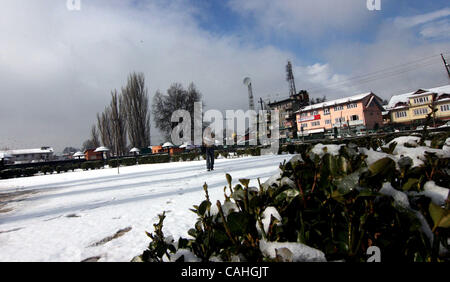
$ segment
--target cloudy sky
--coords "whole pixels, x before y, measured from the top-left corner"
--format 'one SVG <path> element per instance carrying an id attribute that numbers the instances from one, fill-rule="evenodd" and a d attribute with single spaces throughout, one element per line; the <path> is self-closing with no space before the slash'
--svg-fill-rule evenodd
<path id="1" fill-rule="evenodd" d="M 79 147 L 88 138 L 91 125 L 95 123 L 96 113 L 101 112 L 110 99 L 110 90 L 124 86 L 129 72 L 144 72 L 150 99 L 158 89 L 165 92 L 172 83 L 179 82 L 186 86 L 193 81 L 202 93 L 207 109 L 244 109 L 248 108 L 247 91 L 241 80 L 247 76 L 252 77 L 255 99 L 277 99 L 288 95 L 288 84 L 285 80 L 285 66 L 288 60 L 292 61 L 297 89 L 307 89 L 313 98 L 325 96 L 330 99 L 371 91 L 386 99 L 393 95 L 421 88 L 429 88 L 450 83 L 440 57 L 442 52 L 450 62 L 450 6 L 447 0 L 424 1 L 400 0 L 381 0 L 381 11 L 369 11 L 365 0 L 168 0 L 81 0 L 81 10 L 69 10 L 65 0 L 2 0 L 0 12 L 0 148 L 23 148 L 53 146 L 58 152 L 67 146 Z M 153 144 L 161 142 L 160 134 L 154 129 L 151 134 Z"/>

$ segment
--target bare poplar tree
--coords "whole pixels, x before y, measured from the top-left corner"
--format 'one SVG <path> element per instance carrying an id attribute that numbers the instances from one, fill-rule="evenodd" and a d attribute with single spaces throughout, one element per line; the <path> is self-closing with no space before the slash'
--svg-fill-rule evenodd
<path id="1" fill-rule="evenodd" d="M 118 96 L 117 90 L 113 90 L 111 93 L 110 114 L 111 123 L 112 129 L 112 139 L 113 145 L 111 149 L 114 152 L 118 155 L 125 155 L 127 152 L 127 135 L 126 120 L 125 109 L 123 101 L 123 95 Z"/>
<path id="2" fill-rule="evenodd" d="M 97 126 L 100 132 L 101 141 L 103 145 L 104 146 L 110 149 L 112 149 L 112 145 L 114 145 L 113 141 L 112 128 L 110 109 L 106 106 L 105 109 L 101 114 L 97 114 Z"/>
<path id="3" fill-rule="evenodd" d="M 202 101 L 202 96 L 193 83 L 189 84 L 188 90 L 185 90 L 180 83 L 175 83 L 167 90 L 167 94 L 165 95 L 158 90 L 153 98 L 152 105 L 152 111 L 156 126 L 162 133 L 165 139 L 169 141 L 172 129 L 177 125 L 171 122 L 172 113 L 177 110 L 185 110 L 189 112 L 191 116 L 191 124 L 194 125 L 194 103 Z M 191 128 L 191 135 L 193 139 L 193 125 Z"/>
<path id="4" fill-rule="evenodd" d="M 90 140 L 92 141 L 92 145 L 96 147 L 94 148 L 100 147 L 100 144 L 99 137 L 97 129 L 95 125 L 94 124 L 91 128 L 91 138 Z"/>
<path id="5" fill-rule="evenodd" d="M 128 131 L 128 135 L 131 146 L 141 148 L 148 147 L 150 144 L 150 116 L 148 112 L 148 99 L 147 90 L 145 87 L 145 79 L 143 73 L 133 73 L 129 75 L 126 87 L 122 89 L 123 108 L 126 114 L 127 127 Z"/>

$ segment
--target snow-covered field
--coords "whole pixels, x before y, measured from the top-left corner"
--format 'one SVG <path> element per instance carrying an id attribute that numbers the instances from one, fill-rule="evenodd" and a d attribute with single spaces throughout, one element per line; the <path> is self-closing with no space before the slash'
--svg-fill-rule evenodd
<path id="1" fill-rule="evenodd" d="M 204 200 L 203 183 L 207 182 L 213 204 L 217 199 L 223 200 L 223 188 L 226 184 L 225 173 L 230 173 L 235 184 L 239 178 L 251 178 L 250 185 L 257 186 L 257 177 L 263 181 L 275 174 L 281 162 L 290 159 L 290 155 L 276 155 L 233 159 L 222 159 L 216 160 L 214 171 L 206 172 L 204 161 L 143 165 L 120 168 L 120 175 L 115 168 L 90 171 L 79 171 L 27 178 L 0 180 L 0 202 L 8 201 L 7 205 L 0 208 L 4 211 L 10 209 L 12 211 L 0 212 L 0 261 L 80 261 L 92 257 L 100 257 L 99 261 L 130 261 L 133 257 L 142 253 L 150 241 L 144 231 L 153 232 L 153 224 L 157 222 L 159 213 L 166 211 L 166 216 L 164 232 L 176 239 L 180 236 L 187 237 L 187 230 L 195 224 L 196 215 L 188 209 Z M 18 191 L 28 193 L 10 199 L 2 200 L 1 195 Z M 121 237 L 110 240 L 102 240 L 126 228 Z"/>

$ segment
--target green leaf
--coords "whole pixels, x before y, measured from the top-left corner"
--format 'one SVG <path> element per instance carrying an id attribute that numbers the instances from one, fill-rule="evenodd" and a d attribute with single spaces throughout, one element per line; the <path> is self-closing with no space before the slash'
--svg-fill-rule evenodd
<path id="1" fill-rule="evenodd" d="M 191 228 L 192 229 L 189 229 L 187 233 L 189 233 L 187 234 L 193 237 L 196 238 L 197 234 L 197 231 L 195 229 Z"/>
<path id="2" fill-rule="evenodd" d="M 253 209 L 261 206 L 262 204 L 263 206 L 263 201 L 261 197 L 257 196 L 252 196 L 254 197 L 250 197 L 249 206 Z"/>
<path id="3" fill-rule="evenodd" d="M 433 231 L 438 227 L 446 228 L 450 228 L 450 211 L 442 208 L 439 206 L 431 202 L 429 206 L 429 211 L 434 223 Z"/>
<path id="4" fill-rule="evenodd" d="M 301 193 L 296 189 L 289 189 L 282 192 L 278 195 L 275 198 L 275 202 L 276 204 L 280 204 L 286 201 L 289 203 L 296 197 Z"/>
<path id="5" fill-rule="evenodd" d="M 202 202 L 199 207 L 198 210 L 199 215 L 203 216 L 208 209 L 209 211 L 211 204 L 211 202 L 207 200 L 206 200 Z"/>
<path id="6" fill-rule="evenodd" d="M 396 147 L 397 143 L 398 142 L 392 142 L 389 146 L 389 148 L 381 147 L 382 151 L 389 154 L 392 154 Z"/>
<path id="7" fill-rule="evenodd" d="M 419 183 L 419 180 L 415 178 L 409 178 L 407 182 L 402 186 L 402 190 L 405 191 L 409 191 L 411 188 Z"/>
<path id="8" fill-rule="evenodd" d="M 368 169 L 371 173 L 371 176 L 383 176 L 394 170 L 395 170 L 395 162 L 390 158 L 388 156 L 377 161 L 371 165 L 370 165 Z"/>
<path id="9" fill-rule="evenodd" d="M 228 237 L 225 232 L 224 232 L 220 230 L 216 229 L 213 234 L 214 242 L 219 246 L 224 244 L 228 242 Z"/>
<path id="10" fill-rule="evenodd" d="M 231 185 L 232 179 L 231 175 L 227 173 L 226 176 L 227 181 L 229 185 L 230 187 Z"/>
<path id="11" fill-rule="evenodd" d="M 341 193 L 337 190 L 334 190 L 331 196 L 332 199 L 336 200 L 336 201 L 341 203 L 345 203 L 345 199 Z"/>
<path id="12" fill-rule="evenodd" d="M 248 179 L 239 179 L 239 181 L 244 187 L 248 187 L 250 180 Z"/>
<path id="13" fill-rule="evenodd" d="M 248 228 L 249 221 L 249 217 L 245 214 L 236 212 L 231 212 L 227 217 L 227 224 L 229 228 L 231 233 L 238 236 L 243 234 L 247 232 Z"/>
<path id="14" fill-rule="evenodd" d="M 202 232 L 203 231 L 202 227 L 202 223 L 199 219 L 199 221 L 197 221 L 195 225 L 195 229 L 199 232 Z"/>

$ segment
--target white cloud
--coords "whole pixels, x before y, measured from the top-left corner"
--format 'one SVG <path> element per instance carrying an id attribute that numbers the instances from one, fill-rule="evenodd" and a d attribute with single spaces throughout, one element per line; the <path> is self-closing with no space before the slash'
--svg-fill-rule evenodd
<path id="1" fill-rule="evenodd" d="M 394 23 L 397 27 L 402 28 L 410 28 L 419 25 L 427 23 L 450 15 L 450 8 L 445 8 L 443 9 L 423 14 L 415 15 L 417 16 L 403 17 L 397 17 L 394 21 Z"/>
<path id="2" fill-rule="evenodd" d="M 292 60 L 297 89 L 311 89 L 314 97 L 326 96 L 330 99 L 372 90 L 383 96 L 389 96 L 387 89 L 431 87 L 446 79 L 438 62 L 433 70 L 427 69 L 413 74 L 356 86 L 344 83 L 347 78 L 448 50 L 447 43 L 417 43 L 409 30 L 401 31 L 387 26 L 380 29 L 374 43 L 346 42 L 332 45 L 326 39 L 317 53 L 325 59 L 321 62 L 304 63 L 299 56 L 272 46 L 253 45 L 236 34 L 221 36 L 204 31 L 198 25 L 197 17 L 202 17 L 200 11 L 185 1 L 82 1 L 82 9 L 78 12 L 68 12 L 64 1 L 45 0 L 39 1 L 11 0 L 2 2 L 0 13 L 0 147 L 37 147 L 49 145 L 61 150 L 66 146 L 79 146 L 88 136 L 96 115 L 110 101 L 110 90 L 124 86 L 128 74 L 133 71 L 144 72 L 150 96 L 158 89 L 164 91 L 174 82 L 188 83 L 194 82 L 203 94 L 208 109 L 243 109 L 247 107 L 247 90 L 242 83 L 243 76 L 252 77 L 255 98 L 288 94 L 288 84 L 285 80 L 285 66 L 288 59 Z M 233 0 L 231 4 L 234 9 L 242 9 L 242 15 L 255 14 L 263 29 L 277 30 L 298 35 L 313 36 L 326 33 L 328 28 L 361 29 L 360 23 L 367 12 L 364 1 L 285 1 L 251 0 L 238 2 Z M 439 34 L 437 30 L 427 32 L 425 25 L 423 37 Z M 156 131 L 152 131 L 152 137 L 155 144 Z"/>
<path id="3" fill-rule="evenodd" d="M 254 18 L 261 28 L 269 32 L 293 35 L 293 34 L 311 37 L 319 37 L 330 30 L 343 29 L 347 31 L 358 30 L 365 27 L 368 23 L 365 18 L 371 13 L 367 10 L 366 1 L 356 0 L 341 0 L 337 1 L 321 0 L 304 0 L 300 1 L 284 0 L 248 0 L 244 1 L 236 0 L 231 0 L 229 5 L 235 11 L 246 17 L 250 17 Z"/>
<path id="4" fill-rule="evenodd" d="M 420 33 L 423 37 L 427 38 L 436 39 L 450 39 L 450 21 L 448 20 L 442 20 L 440 21 L 439 21 L 427 24 L 421 29 Z"/>
<path id="5" fill-rule="evenodd" d="M 284 80 L 284 66 L 287 59 L 296 57 L 270 46 L 258 47 L 244 44 L 234 37 L 216 36 L 199 29 L 194 18 L 196 10 L 182 9 L 182 1 L 171 5 L 160 5 L 157 1 L 143 4 L 137 9 L 130 4 L 134 2 L 82 1 L 82 8 L 80 12 L 67 11 L 64 1 L 49 1 L 6 1 L 0 11 L 0 39 L 0 94 L 2 102 L 0 106 L 0 141 L 0 146 L 23 147 L 50 145 L 60 150 L 65 146 L 79 146 L 88 136 L 90 127 L 95 121 L 95 116 L 110 101 L 110 90 L 124 86 L 128 74 L 133 71 L 144 71 L 150 97 L 158 89 L 165 91 L 173 82 L 180 82 L 187 86 L 192 80 L 203 94 L 207 108 L 230 109 L 247 107 L 247 91 L 241 82 L 244 76 L 252 77 L 256 97 L 264 96 L 277 91 L 287 91 L 287 84 Z M 157 134 L 154 130 L 152 136 Z"/>

